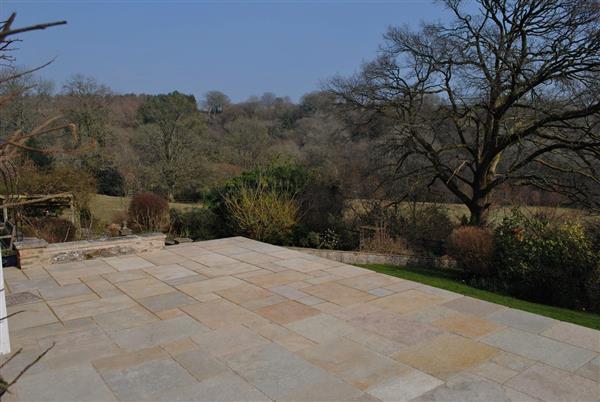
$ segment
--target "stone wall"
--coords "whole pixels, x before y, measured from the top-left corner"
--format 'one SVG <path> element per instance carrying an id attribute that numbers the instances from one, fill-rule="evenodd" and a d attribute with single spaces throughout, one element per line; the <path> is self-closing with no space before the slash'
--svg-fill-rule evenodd
<path id="1" fill-rule="evenodd" d="M 384 264 L 400 266 L 410 266 L 438 268 L 451 268 L 455 266 L 455 261 L 447 257 L 428 257 L 408 255 L 388 254 L 370 253 L 366 252 L 333 250 L 290 247 L 292 249 L 321 257 L 349 264 Z"/>
<path id="2" fill-rule="evenodd" d="M 94 240 L 87 240 L 50 244 L 43 240 L 35 238 L 29 238 L 15 243 L 19 265 L 23 269 L 43 267 L 54 264 L 85 260 L 101 257 L 106 257 L 143 252 L 162 249 L 165 245 L 165 235 L 161 233 L 150 233 L 139 235 L 133 235 Z"/>

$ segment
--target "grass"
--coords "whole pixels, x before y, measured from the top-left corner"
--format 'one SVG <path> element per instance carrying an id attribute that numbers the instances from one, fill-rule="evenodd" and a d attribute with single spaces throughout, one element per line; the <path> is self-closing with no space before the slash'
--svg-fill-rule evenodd
<path id="1" fill-rule="evenodd" d="M 455 272 L 448 270 L 444 270 L 410 267 L 400 267 L 388 265 L 371 264 L 360 266 L 381 273 L 429 285 L 475 298 L 517 309 L 595 329 L 600 331 L 600 315 L 581 311 L 577 311 L 530 302 L 518 299 L 513 297 L 476 288 L 463 283 Z"/>
<path id="2" fill-rule="evenodd" d="M 103 224 L 107 224 L 111 222 L 114 214 L 121 211 L 126 211 L 130 201 L 130 197 L 117 197 L 97 194 L 92 197 L 90 204 L 90 209 L 94 217 Z M 201 204 L 197 204 L 179 203 L 175 202 L 173 203 L 169 203 L 170 207 L 182 210 L 201 206 Z"/>

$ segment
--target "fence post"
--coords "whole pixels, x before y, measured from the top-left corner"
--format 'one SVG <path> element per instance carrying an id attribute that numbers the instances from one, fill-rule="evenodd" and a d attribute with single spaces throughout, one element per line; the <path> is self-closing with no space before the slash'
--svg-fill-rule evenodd
<path id="1" fill-rule="evenodd" d="M 5 284 L 4 285 L 3 270 L 2 259 L 0 256 L 0 355 L 7 354 L 11 351 L 10 344 L 7 314 Z M 1 246 L 0 251 L 1 253 Z"/>

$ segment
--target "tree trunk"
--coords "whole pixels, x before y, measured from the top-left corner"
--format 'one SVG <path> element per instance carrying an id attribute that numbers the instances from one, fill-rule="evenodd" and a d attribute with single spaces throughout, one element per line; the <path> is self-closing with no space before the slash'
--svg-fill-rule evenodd
<path id="1" fill-rule="evenodd" d="M 488 201 L 487 197 L 474 195 L 471 201 L 467 206 L 469 208 L 470 214 L 469 224 L 474 226 L 478 226 L 482 227 L 488 225 L 490 203 Z"/>

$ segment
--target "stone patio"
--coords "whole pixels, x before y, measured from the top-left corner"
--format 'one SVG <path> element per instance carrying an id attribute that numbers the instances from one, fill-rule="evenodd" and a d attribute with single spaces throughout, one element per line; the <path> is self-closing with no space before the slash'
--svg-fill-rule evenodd
<path id="1" fill-rule="evenodd" d="M 156 252 L 57 265 L 23 271 L 8 267 L 4 272 L 12 304 L 8 312 L 23 311 L 9 320 L 13 350 L 23 347 L 23 353 L 2 370 L 9 380 L 50 344 L 56 343 L 52 350 L 22 378 L 6 401 L 267 401 L 570 401 L 600 401 L 600 332 L 470 298 L 450 292 L 271 245 L 238 237 L 173 246 Z"/>

